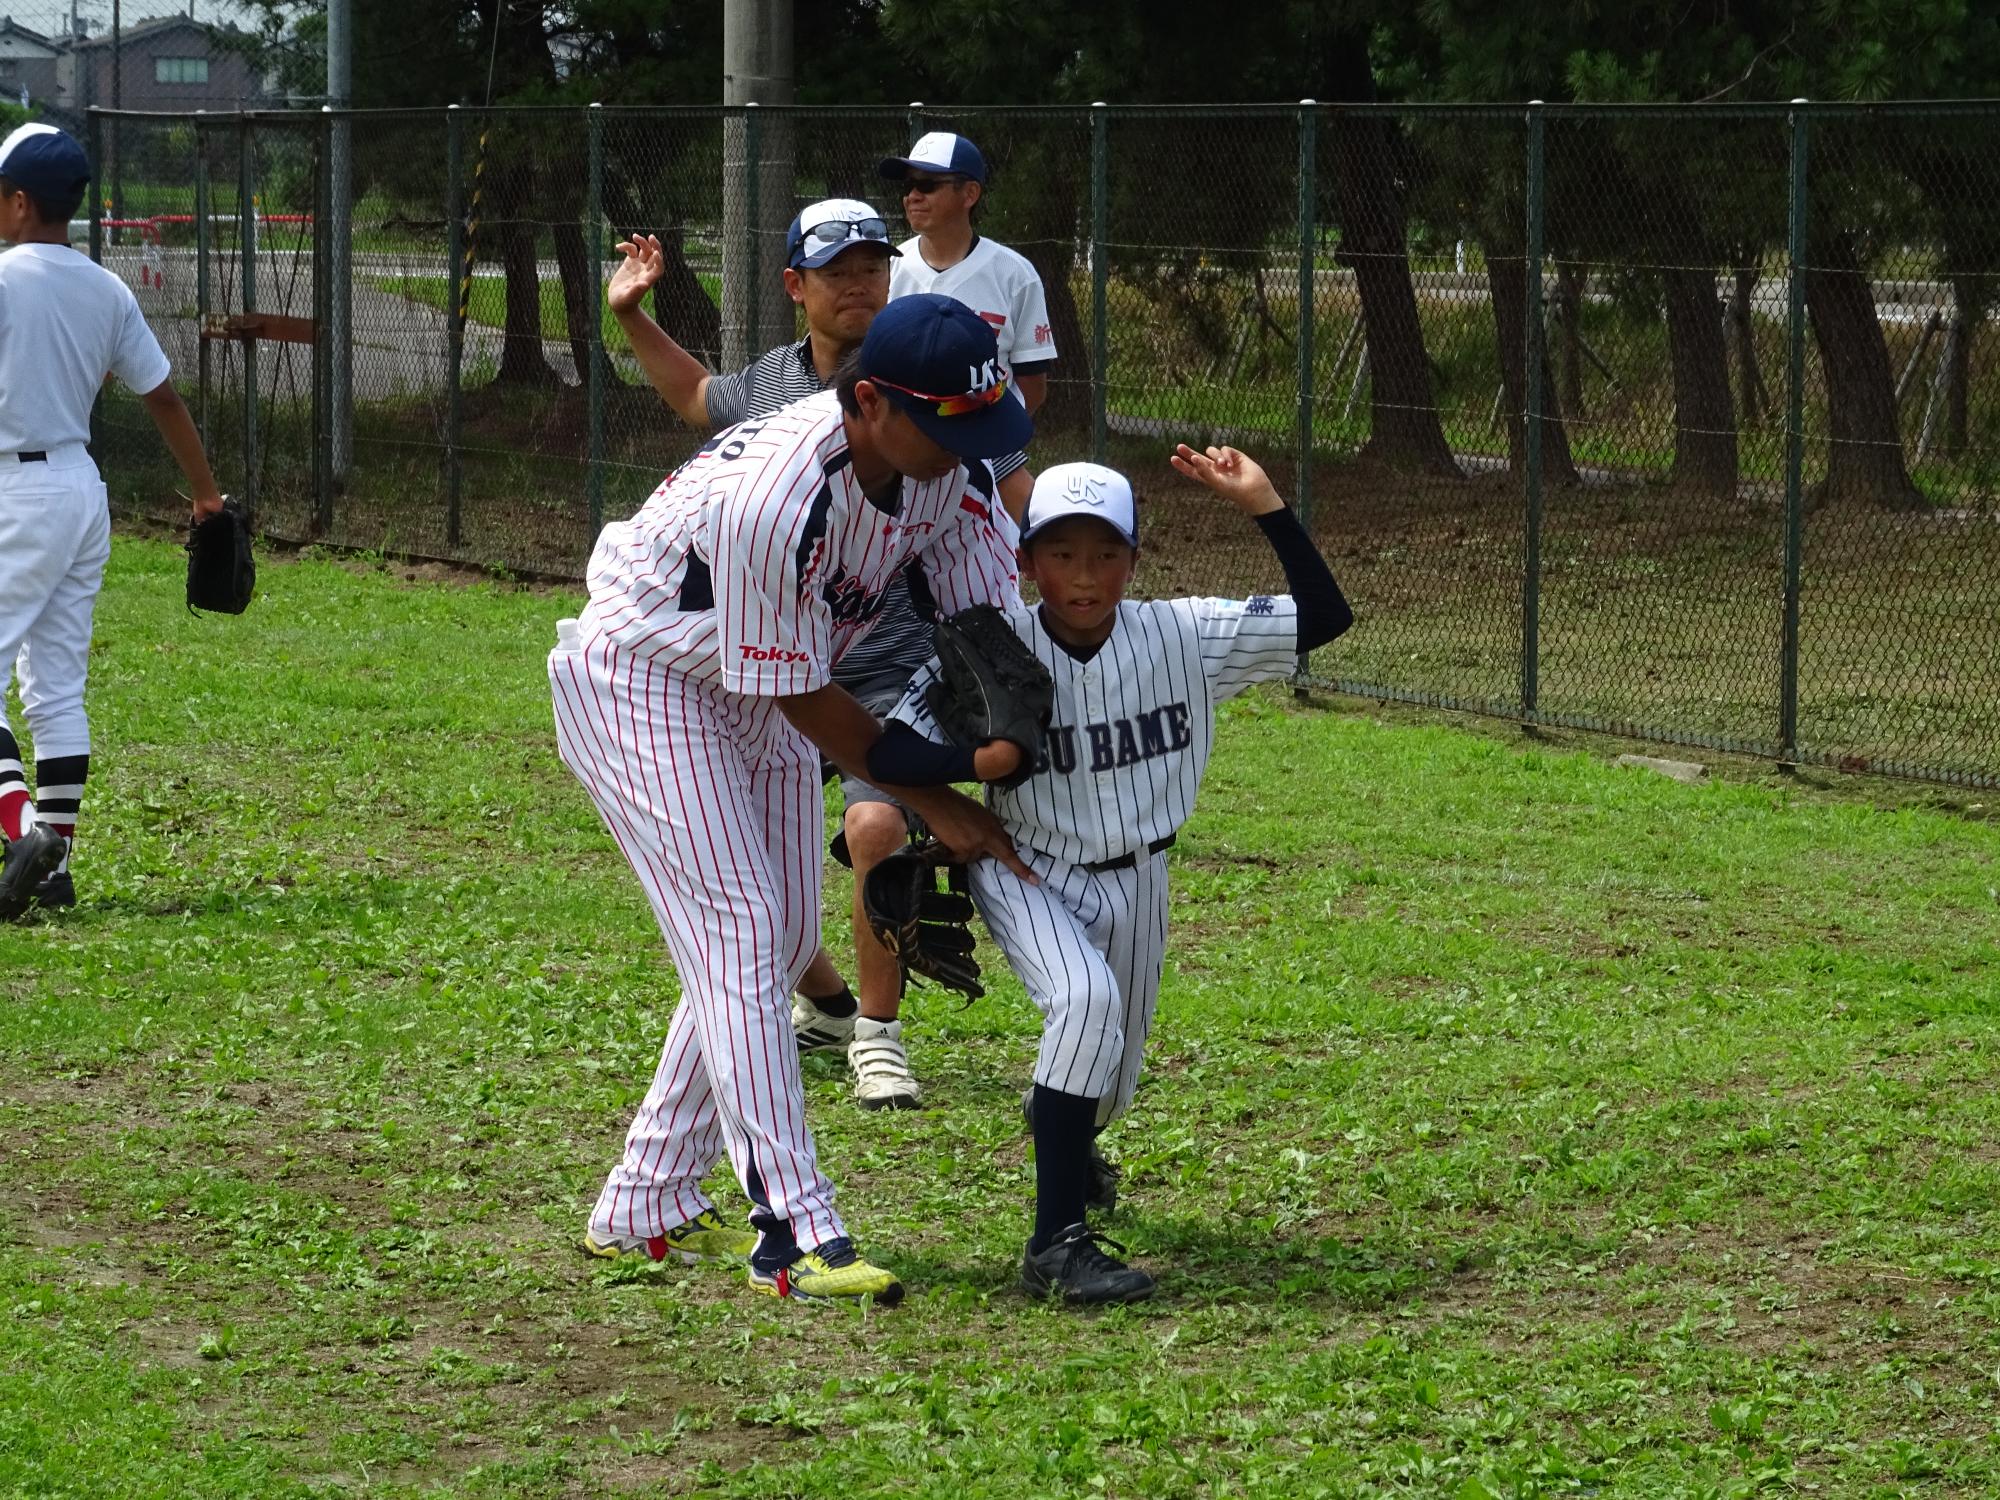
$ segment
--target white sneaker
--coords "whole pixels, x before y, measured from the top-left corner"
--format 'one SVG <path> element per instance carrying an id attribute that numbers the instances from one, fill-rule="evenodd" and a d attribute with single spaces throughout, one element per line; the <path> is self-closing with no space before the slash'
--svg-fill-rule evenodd
<path id="1" fill-rule="evenodd" d="M 826 1014 L 805 997 L 795 995 L 793 999 L 792 1018 L 797 1045 L 801 1055 L 816 1052 L 846 1049 L 852 1039 L 857 1017 L 837 1017 Z"/>
<path id="2" fill-rule="evenodd" d="M 911 1074 L 901 1035 L 901 1021 L 883 1022 L 857 1016 L 853 1024 L 853 1038 L 848 1048 L 849 1065 L 854 1075 L 857 1100 L 865 1110 L 920 1108 L 920 1088 Z"/>

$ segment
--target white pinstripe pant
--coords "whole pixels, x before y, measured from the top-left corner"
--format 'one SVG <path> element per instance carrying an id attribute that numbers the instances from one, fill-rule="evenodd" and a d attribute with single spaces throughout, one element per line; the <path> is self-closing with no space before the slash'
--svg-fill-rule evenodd
<path id="1" fill-rule="evenodd" d="M 588 640 L 582 649 L 554 651 L 549 662 L 559 753 L 580 780 L 647 891 L 683 986 L 653 1082 L 631 1125 L 622 1159 L 609 1175 L 590 1220 L 598 1237 L 660 1235 L 712 1206 L 700 1185 L 725 1147 L 769 1249 L 783 1244 L 787 1231 L 804 1250 L 845 1234 L 805 1123 L 802 1084 L 789 1007 L 790 989 L 818 944 L 822 805 L 817 753 L 768 700 L 741 696 Z"/>
<path id="2" fill-rule="evenodd" d="M 1128 1108 L 1140 1077 L 1144 1047 L 1153 1022 L 1163 966 L 1168 916 L 1168 882 L 1166 854 L 1140 855 L 1134 867 L 1096 873 L 1023 848 L 1022 856 L 1042 882 L 1031 886 L 995 860 L 980 860 L 968 867 L 969 887 L 986 925 L 1043 1015 L 1044 1029 L 1034 1074 L 1036 1082 L 1060 1092 L 1099 1099 L 1097 1123 L 1105 1126 Z"/>

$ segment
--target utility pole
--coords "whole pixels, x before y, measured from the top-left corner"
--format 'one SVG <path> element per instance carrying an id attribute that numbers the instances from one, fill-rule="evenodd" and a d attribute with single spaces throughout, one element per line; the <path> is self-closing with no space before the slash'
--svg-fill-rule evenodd
<path id="1" fill-rule="evenodd" d="M 795 211 L 792 120 L 779 108 L 794 103 L 792 0 L 724 0 L 724 104 L 755 107 L 725 120 L 722 349 L 724 368 L 737 368 L 765 349 L 793 336 L 793 307 L 782 286 L 785 227 Z"/>
<path id="2" fill-rule="evenodd" d="M 114 116 L 111 122 L 110 140 L 111 170 L 111 217 L 115 220 L 123 220 L 122 177 L 122 122 Z M 112 109 L 116 111 L 122 108 L 122 21 L 121 0 L 112 0 L 111 79 Z M 113 243 L 118 243 L 122 236 L 122 227 L 113 229 Z"/>
<path id="3" fill-rule="evenodd" d="M 335 492 L 346 487 L 352 458 L 351 260 L 349 238 L 352 192 L 352 123 L 346 112 L 352 104 L 351 62 L 352 24 L 351 0 L 327 0 L 327 108 L 331 113 L 328 135 L 329 157 L 327 264 L 321 269 L 328 277 L 328 393 L 331 442 L 331 480 Z"/>

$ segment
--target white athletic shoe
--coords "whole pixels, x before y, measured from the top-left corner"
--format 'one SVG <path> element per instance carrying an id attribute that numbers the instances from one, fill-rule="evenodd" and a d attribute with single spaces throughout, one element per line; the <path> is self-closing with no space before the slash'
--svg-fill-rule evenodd
<path id="1" fill-rule="evenodd" d="M 912 1076 L 902 1041 L 900 1021 L 882 1022 L 857 1016 L 847 1055 L 854 1076 L 857 1100 L 865 1110 L 920 1108 L 920 1088 Z"/>
<path id="2" fill-rule="evenodd" d="M 857 1017 L 837 1017 L 826 1014 L 805 997 L 795 995 L 793 999 L 792 1021 L 800 1054 L 846 1049 L 853 1037 Z"/>

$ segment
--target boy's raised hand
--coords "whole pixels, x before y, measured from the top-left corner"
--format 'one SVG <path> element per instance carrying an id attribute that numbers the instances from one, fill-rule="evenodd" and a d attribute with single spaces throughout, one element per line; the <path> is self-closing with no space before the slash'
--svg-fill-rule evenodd
<path id="1" fill-rule="evenodd" d="M 1176 471 L 1199 482 L 1249 516 L 1271 513 L 1283 508 L 1283 502 L 1264 470 L 1255 460 L 1235 448 L 1210 446 L 1203 452 L 1184 443 L 1178 445 L 1169 460 Z"/>
<path id="2" fill-rule="evenodd" d="M 664 256 L 657 236 L 636 235 L 615 247 L 624 257 L 609 280 L 606 292 L 607 304 L 614 315 L 630 312 L 639 307 L 645 294 L 660 280 L 664 270 Z"/>

